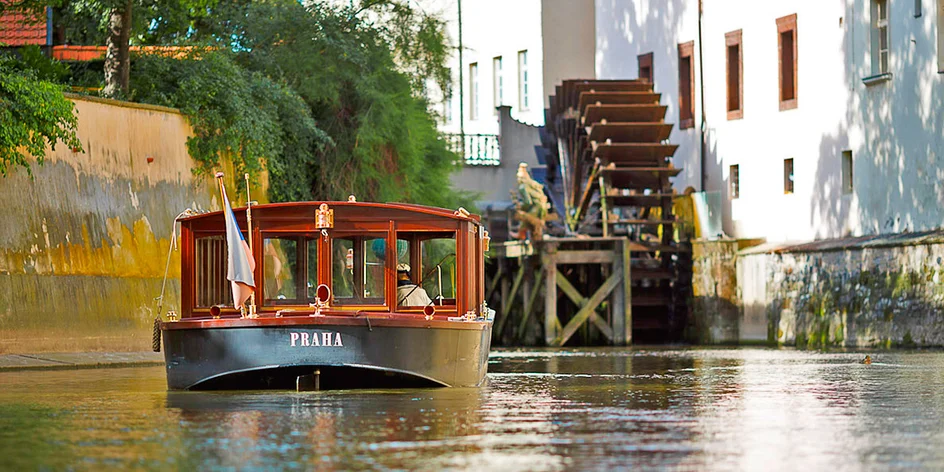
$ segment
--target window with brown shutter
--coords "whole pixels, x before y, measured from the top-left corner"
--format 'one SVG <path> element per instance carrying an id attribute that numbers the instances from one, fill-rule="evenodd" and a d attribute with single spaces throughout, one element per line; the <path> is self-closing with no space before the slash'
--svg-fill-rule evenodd
<path id="1" fill-rule="evenodd" d="M 727 94 L 727 120 L 743 119 L 743 76 L 742 53 L 742 30 L 737 30 L 732 32 L 726 33 L 725 37 L 726 47 L 726 72 Z"/>
<path id="2" fill-rule="evenodd" d="M 779 57 L 779 98 L 781 111 L 797 108 L 797 18 L 796 13 L 776 20 L 778 33 Z"/>
<path id="3" fill-rule="evenodd" d="M 794 158 L 789 158 L 784 160 L 784 194 L 794 194 Z"/>
<path id="4" fill-rule="evenodd" d="M 638 77 L 639 79 L 648 81 L 649 83 L 653 83 L 653 53 L 648 53 L 637 56 L 638 64 Z"/>
<path id="5" fill-rule="evenodd" d="M 688 42 L 678 45 L 679 67 L 679 129 L 685 129 L 692 128 L 694 123 L 694 79 L 693 52 L 694 44 L 692 40 Z"/>

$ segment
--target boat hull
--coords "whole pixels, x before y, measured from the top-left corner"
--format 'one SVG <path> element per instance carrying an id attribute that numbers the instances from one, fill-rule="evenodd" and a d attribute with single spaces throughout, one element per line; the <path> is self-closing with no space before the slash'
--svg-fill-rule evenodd
<path id="1" fill-rule="evenodd" d="M 168 388 L 174 390 L 223 388 L 228 389 L 284 386 L 287 379 L 294 385 L 295 376 L 312 374 L 317 371 L 326 387 L 445 386 L 469 387 L 481 385 L 485 378 L 491 335 L 491 323 L 477 323 L 460 327 L 339 325 L 322 323 L 295 325 L 220 326 L 163 329 L 163 338 Z"/>

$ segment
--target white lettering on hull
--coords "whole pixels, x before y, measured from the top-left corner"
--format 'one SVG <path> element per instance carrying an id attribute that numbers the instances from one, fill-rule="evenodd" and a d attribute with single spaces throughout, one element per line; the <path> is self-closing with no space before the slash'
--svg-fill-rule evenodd
<path id="1" fill-rule="evenodd" d="M 343 341 L 340 333 L 334 332 L 290 332 L 290 347 L 343 347 Z"/>

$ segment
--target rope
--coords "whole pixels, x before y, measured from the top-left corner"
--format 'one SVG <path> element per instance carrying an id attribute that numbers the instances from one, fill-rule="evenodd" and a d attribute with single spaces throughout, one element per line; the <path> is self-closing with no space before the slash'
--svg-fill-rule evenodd
<path id="1" fill-rule="evenodd" d="M 160 352 L 161 340 L 161 328 L 163 304 L 164 296 L 171 257 L 173 252 L 177 246 L 177 225 L 180 218 L 196 214 L 189 208 L 176 215 L 173 222 L 169 246 L 165 266 L 165 268 L 160 295 L 154 299 L 158 301 L 157 314 L 154 320 L 152 335 L 152 350 L 155 352 Z"/>

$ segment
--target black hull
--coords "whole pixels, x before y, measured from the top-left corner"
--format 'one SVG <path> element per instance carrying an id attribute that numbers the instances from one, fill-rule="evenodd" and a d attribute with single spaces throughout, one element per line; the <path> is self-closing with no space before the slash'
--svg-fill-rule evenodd
<path id="1" fill-rule="evenodd" d="M 447 386 L 464 387 L 479 386 L 484 382 L 491 336 L 491 324 L 484 324 L 482 329 L 452 329 L 448 328 L 332 325 L 328 324 L 296 325 L 287 326 L 277 325 L 242 327 L 203 327 L 191 329 L 163 329 L 163 338 L 168 388 L 174 390 L 269 388 L 294 388 L 296 375 L 309 375 L 319 370 L 322 388 L 426 386 Z"/>

